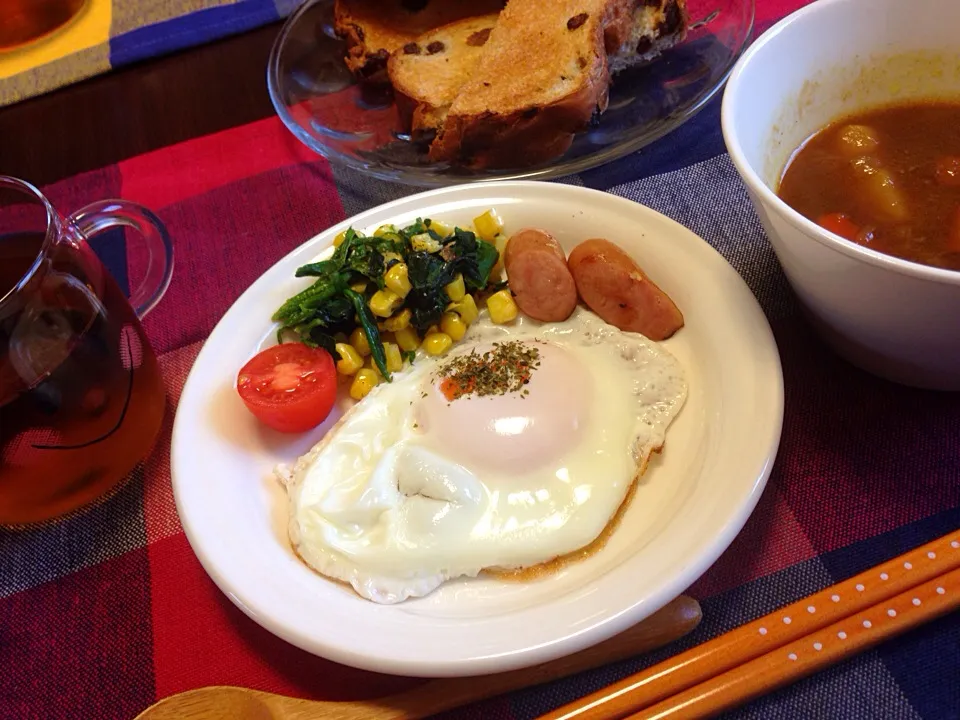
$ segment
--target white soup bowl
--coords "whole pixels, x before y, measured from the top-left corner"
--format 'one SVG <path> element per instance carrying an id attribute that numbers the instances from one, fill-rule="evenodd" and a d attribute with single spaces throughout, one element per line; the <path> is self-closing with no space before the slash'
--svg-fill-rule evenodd
<path id="1" fill-rule="evenodd" d="M 819 333 L 839 354 L 870 373 L 911 386 L 942 390 L 960 390 L 960 272 L 915 263 L 880 253 L 832 234 L 788 206 L 776 194 L 780 177 L 792 153 L 816 131 L 850 113 L 893 103 L 921 100 L 960 100 L 960 2 L 937 0 L 819 0 L 789 16 L 763 34 L 739 60 L 724 92 L 721 125 L 729 155 L 745 183 L 763 226 L 788 279 Z"/>

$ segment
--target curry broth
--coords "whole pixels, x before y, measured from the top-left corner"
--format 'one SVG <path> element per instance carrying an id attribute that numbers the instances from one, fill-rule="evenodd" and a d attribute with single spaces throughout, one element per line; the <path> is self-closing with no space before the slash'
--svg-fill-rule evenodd
<path id="1" fill-rule="evenodd" d="M 960 271 L 960 103 L 937 103 L 925 102 L 890 106 L 850 115 L 814 134 L 793 154 L 782 177 L 778 193 L 785 202 L 805 216 L 844 237 L 881 252 L 928 265 Z"/>

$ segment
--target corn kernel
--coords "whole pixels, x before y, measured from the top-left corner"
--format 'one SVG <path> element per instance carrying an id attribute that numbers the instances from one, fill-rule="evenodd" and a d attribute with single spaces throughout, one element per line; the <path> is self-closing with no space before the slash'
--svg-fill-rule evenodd
<path id="1" fill-rule="evenodd" d="M 445 290 L 451 301 L 458 302 L 462 300 L 465 294 L 465 287 L 462 275 L 458 273 L 453 281 L 445 286 Z"/>
<path id="2" fill-rule="evenodd" d="M 510 291 L 505 289 L 497 292 L 487 298 L 486 302 L 491 321 L 497 324 L 504 324 L 510 322 L 516 318 L 518 314 L 518 308 Z"/>
<path id="3" fill-rule="evenodd" d="M 450 336 L 454 342 L 459 342 L 463 337 L 467 329 L 467 325 L 461 317 L 457 313 L 451 312 L 445 312 L 441 318 L 440 328 L 442 332 Z"/>
<path id="4" fill-rule="evenodd" d="M 371 350 L 365 334 L 361 327 L 356 327 L 349 337 L 350 343 L 361 357 L 365 357 L 371 354 Z"/>
<path id="5" fill-rule="evenodd" d="M 448 350 L 453 344 L 452 338 L 448 334 L 441 332 L 435 332 L 426 335 L 423 342 L 423 347 L 426 353 L 430 355 L 437 356 L 442 354 Z"/>
<path id="6" fill-rule="evenodd" d="M 393 265 L 384 275 L 384 281 L 387 288 L 392 291 L 402 299 L 408 294 L 412 287 L 408 277 L 408 268 L 406 264 L 401 262 Z"/>
<path id="7" fill-rule="evenodd" d="M 412 315 L 411 311 L 405 307 L 404 309 L 383 321 L 382 325 L 386 331 L 396 332 L 409 326 Z"/>
<path id="8" fill-rule="evenodd" d="M 478 217 L 474 218 L 474 225 L 477 230 L 477 234 L 483 239 L 489 242 L 493 242 L 497 234 L 501 233 L 503 229 L 503 225 L 502 221 L 494 209 L 490 209 Z"/>
<path id="9" fill-rule="evenodd" d="M 385 318 L 390 317 L 396 309 L 402 302 L 402 298 L 390 289 L 379 290 L 370 298 L 369 305 L 370 309 L 375 315 Z"/>
<path id="10" fill-rule="evenodd" d="M 344 242 L 346 231 L 342 231 L 337 234 L 333 242 L 334 247 L 338 247 Z"/>
<path id="11" fill-rule="evenodd" d="M 468 294 L 460 301 L 455 303 L 451 303 L 447 306 L 447 310 L 455 312 L 459 315 L 468 326 L 474 322 L 477 318 L 479 313 L 474 297 Z"/>
<path id="12" fill-rule="evenodd" d="M 351 384 L 349 393 L 352 398 L 359 401 L 365 397 L 379 382 L 378 376 L 370 369 L 364 368 L 357 371 Z"/>
<path id="13" fill-rule="evenodd" d="M 360 280 L 351 284 L 350 287 L 353 291 L 359 294 L 363 294 L 365 292 L 367 285 L 367 281 L 363 280 Z"/>
<path id="14" fill-rule="evenodd" d="M 439 326 L 435 324 L 428 327 L 425 333 L 425 336 L 431 334 L 440 332 Z"/>
<path id="15" fill-rule="evenodd" d="M 453 233 L 453 229 L 448 225 L 439 221 L 430 219 L 429 228 L 440 235 L 445 238 Z"/>
<path id="16" fill-rule="evenodd" d="M 395 338 L 398 346 L 405 352 L 415 351 L 420 345 L 420 339 L 414 327 L 408 326 L 395 331 Z"/>
<path id="17" fill-rule="evenodd" d="M 387 371 L 392 373 L 403 369 L 403 358 L 398 347 L 394 344 L 395 351 L 387 351 L 387 343 L 383 342 L 387 367 Z M 385 379 L 373 357 L 366 358 L 364 368 L 373 372 L 379 382 L 384 382 Z M 389 353 L 397 353 L 392 361 Z"/>
<path id="18" fill-rule="evenodd" d="M 397 234 L 397 229 L 395 225 L 389 224 L 379 226 L 375 231 L 374 234 L 375 237 L 382 237 L 388 234 Z"/>
<path id="19" fill-rule="evenodd" d="M 402 370 L 403 366 L 403 359 L 399 348 L 397 344 L 390 342 L 383 342 L 385 354 L 387 370 L 392 373 Z"/>
<path id="20" fill-rule="evenodd" d="M 379 369 L 373 357 L 367 357 L 364 365 L 364 369 L 368 370 L 373 372 L 378 382 L 383 382 L 384 378 Z"/>
<path id="21" fill-rule="evenodd" d="M 352 345 L 345 343 L 336 343 L 335 348 L 340 357 L 336 364 L 338 372 L 343 375 L 354 375 L 363 365 L 363 358 Z"/>

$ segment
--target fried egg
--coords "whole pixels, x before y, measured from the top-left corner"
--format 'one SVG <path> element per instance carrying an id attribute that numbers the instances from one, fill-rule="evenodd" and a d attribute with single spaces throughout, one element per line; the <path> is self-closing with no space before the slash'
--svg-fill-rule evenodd
<path id="1" fill-rule="evenodd" d="M 446 581 L 491 570 L 529 569 L 585 547 L 599 537 L 624 503 L 651 453 L 663 446 L 666 430 L 683 405 L 688 390 L 681 365 L 666 349 L 638 334 L 622 332 L 580 307 L 566 322 L 543 324 L 521 317 L 512 325 L 493 325 L 485 315 L 477 320 L 459 345 L 441 359 L 418 356 L 410 367 L 376 388 L 343 416 L 318 445 L 281 473 L 289 498 L 289 536 L 298 555 L 320 574 L 350 584 L 360 596 L 384 605 L 427 595 Z"/>

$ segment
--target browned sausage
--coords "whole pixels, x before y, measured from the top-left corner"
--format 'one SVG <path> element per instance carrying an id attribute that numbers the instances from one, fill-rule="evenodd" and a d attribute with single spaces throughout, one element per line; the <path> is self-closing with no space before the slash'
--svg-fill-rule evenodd
<path id="1" fill-rule="evenodd" d="M 662 340 L 670 337 L 683 326 L 684 320 L 680 311 L 666 293 L 647 277 L 631 257 L 616 245 L 604 239 L 590 239 L 575 247 L 569 257 L 568 264 L 580 296 L 589 308 L 605 321 L 625 331 L 638 332 L 653 340 Z"/>
<path id="2" fill-rule="evenodd" d="M 544 322 L 557 322 L 567 319 L 575 308 L 578 300 L 576 286 L 567 264 L 564 252 L 557 241 L 547 231 L 531 228 L 518 230 L 508 241 L 504 251 L 504 263 L 510 288 L 521 311 L 532 318 Z"/>

